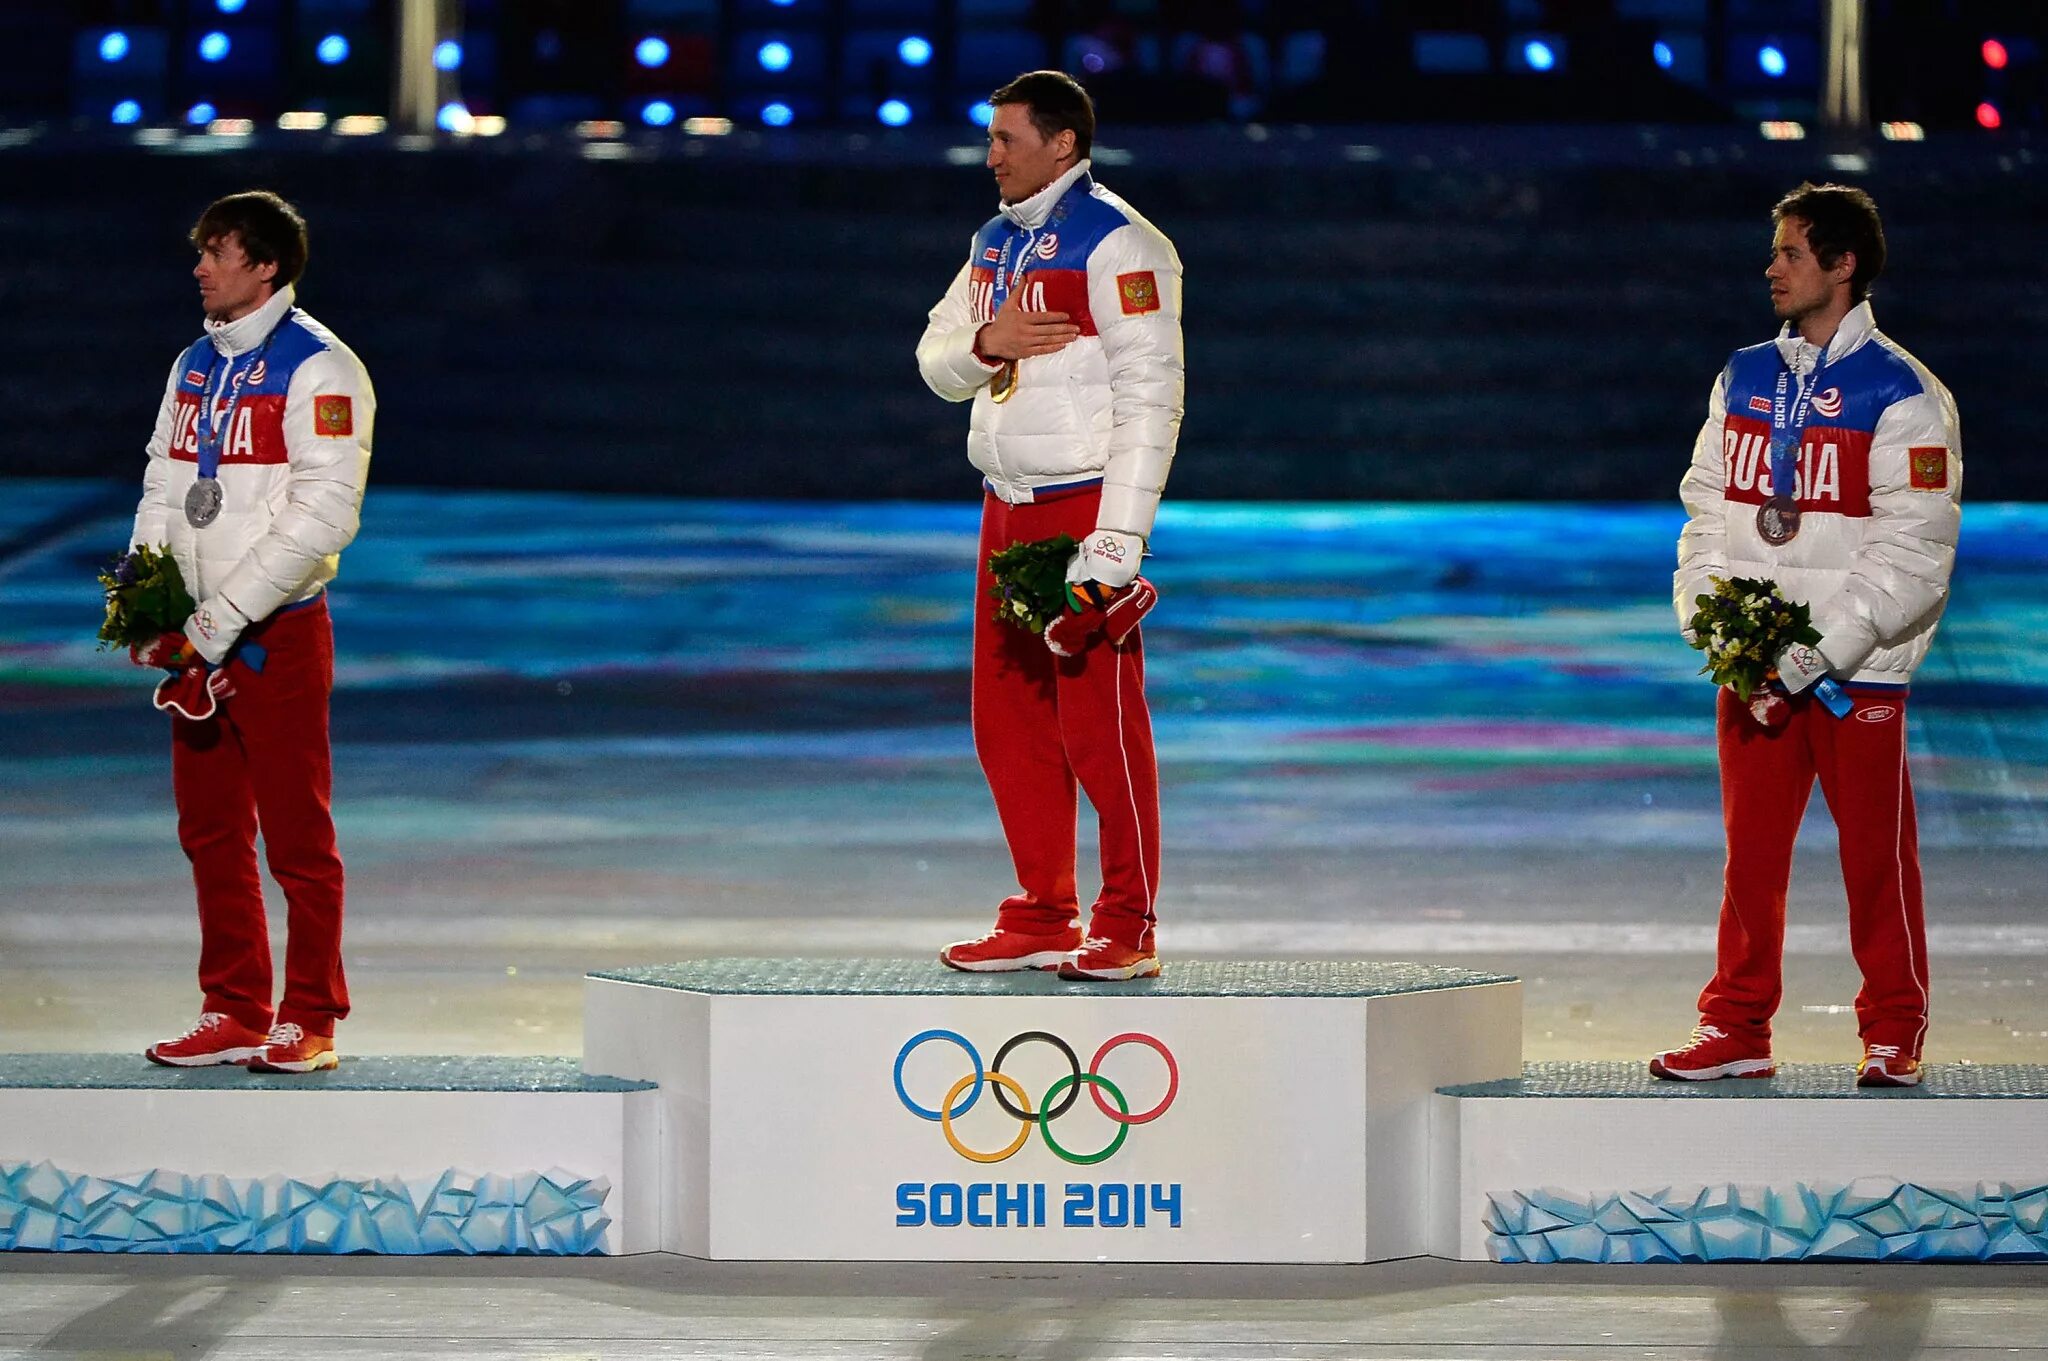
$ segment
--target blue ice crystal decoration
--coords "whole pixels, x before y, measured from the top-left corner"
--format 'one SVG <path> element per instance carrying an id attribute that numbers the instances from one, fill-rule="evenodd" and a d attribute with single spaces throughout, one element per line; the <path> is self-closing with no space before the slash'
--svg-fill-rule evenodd
<path id="1" fill-rule="evenodd" d="M 1973 1191 L 1954 1191 L 1882 1179 L 1859 1179 L 1843 1186 L 1719 1186 L 1585 1194 L 1547 1189 L 1488 1193 L 1485 1219 L 1489 1257 L 1503 1263 L 1882 1261 L 2048 1261 L 2048 1186 L 1980 1182 Z"/>
<path id="2" fill-rule="evenodd" d="M 446 1254 L 587 1255 L 605 1252 L 607 1180 L 561 1172 L 478 1176 L 450 1170 L 433 1179 L 314 1182 L 281 1176 L 253 1179 L 155 1170 L 131 1177 L 107 1178 L 68 1173 L 47 1162 L 0 1163 L 0 1250 L 350 1254 Z"/>

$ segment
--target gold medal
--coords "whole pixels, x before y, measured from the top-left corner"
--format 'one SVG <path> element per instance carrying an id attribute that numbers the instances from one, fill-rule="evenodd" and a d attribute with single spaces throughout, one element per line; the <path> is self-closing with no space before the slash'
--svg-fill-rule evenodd
<path id="1" fill-rule="evenodd" d="M 989 388 L 992 401 L 998 404 L 1006 403 L 1017 391 L 1019 365 L 1017 360 L 1009 360 L 1004 362 L 1002 369 L 990 380 Z"/>

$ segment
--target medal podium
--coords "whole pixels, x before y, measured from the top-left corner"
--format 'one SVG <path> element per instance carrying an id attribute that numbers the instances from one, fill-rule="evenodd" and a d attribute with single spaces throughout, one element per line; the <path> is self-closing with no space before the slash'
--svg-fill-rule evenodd
<path id="1" fill-rule="evenodd" d="M 1848 1065 L 1786 1066 L 1771 1081 L 1654 1082 L 1634 1063 L 1521 1063 L 1521 984 L 1503 975 L 1404 963 L 1171 961 L 1162 978 L 1130 985 L 1066 983 L 1049 974 L 961 975 L 918 960 L 725 959 L 606 971 L 585 978 L 585 1059 L 347 1057 L 337 1071 L 299 1076 L 152 1067 L 134 1055 L 0 1055 L 0 1249 L 171 1252 L 592 1254 L 666 1251 L 716 1259 L 1344 1263 L 1424 1255 L 1501 1262 L 2048 1261 L 2048 1067 L 1931 1065 L 1922 1088 L 1859 1092 Z"/>

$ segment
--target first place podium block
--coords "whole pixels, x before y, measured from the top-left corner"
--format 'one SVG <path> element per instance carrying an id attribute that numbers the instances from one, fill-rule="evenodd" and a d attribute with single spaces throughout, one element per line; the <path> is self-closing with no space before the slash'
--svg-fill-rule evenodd
<path id="1" fill-rule="evenodd" d="M 973 975 L 897 960 L 718 960 L 594 973 L 586 980 L 585 1069 L 658 1084 L 658 1119 L 650 1167 L 664 1249 L 718 1259 L 1357 1262 L 1421 1254 L 1454 1237 L 1454 1225 L 1433 1222 L 1431 1104 L 1437 1087 L 1512 1077 L 1520 1072 L 1521 984 L 1511 977 L 1416 964 L 1170 962 L 1163 978 L 1131 984 L 1067 984 L 1048 974 Z"/>

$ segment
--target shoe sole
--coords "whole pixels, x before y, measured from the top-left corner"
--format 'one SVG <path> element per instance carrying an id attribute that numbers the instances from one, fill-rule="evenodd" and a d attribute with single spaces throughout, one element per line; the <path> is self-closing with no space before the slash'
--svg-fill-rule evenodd
<path id="1" fill-rule="evenodd" d="M 179 1067 L 227 1066 L 248 1064 L 262 1052 L 261 1046 L 253 1048 L 239 1048 L 220 1051 L 213 1054 L 197 1056 L 167 1056 L 161 1054 L 153 1047 L 144 1051 L 144 1057 L 152 1063 L 164 1066 Z"/>
<path id="2" fill-rule="evenodd" d="M 1099 970 L 1084 969 L 1072 963 L 1062 964 L 1058 970 L 1060 978 L 1072 981 L 1131 981 L 1136 979 L 1159 976 L 1161 969 L 1156 959 L 1139 962 L 1122 968 Z"/>
<path id="3" fill-rule="evenodd" d="M 1753 1079 L 1771 1078 L 1776 1074 L 1774 1060 L 1741 1060 L 1702 1069 L 1679 1069 L 1666 1066 L 1658 1057 L 1649 1060 L 1648 1069 L 1653 1077 L 1667 1080 L 1688 1081 L 1706 1081 L 1726 1078 Z"/>
<path id="4" fill-rule="evenodd" d="M 947 967 L 964 972 L 1001 972 L 1058 969 L 1073 955 L 1070 951 L 1043 951 L 1013 958 L 964 962 L 953 960 L 943 950 L 938 954 L 939 961 Z"/>
<path id="5" fill-rule="evenodd" d="M 1856 1084 L 1860 1088 L 1874 1089 L 1915 1087 L 1921 1084 L 1922 1075 L 1917 1073 L 1908 1076 L 1888 1074 L 1866 1073 L 1859 1073 Z"/>
<path id="6" fill-rule="evenodd" d="M 298 1074 L 337 1068 L 339 1055 L 329 1052 L 314 1059 L 273 1064 L 260 1059 L 252 1060 L 248 1065 L 251 1072 Z"/>

